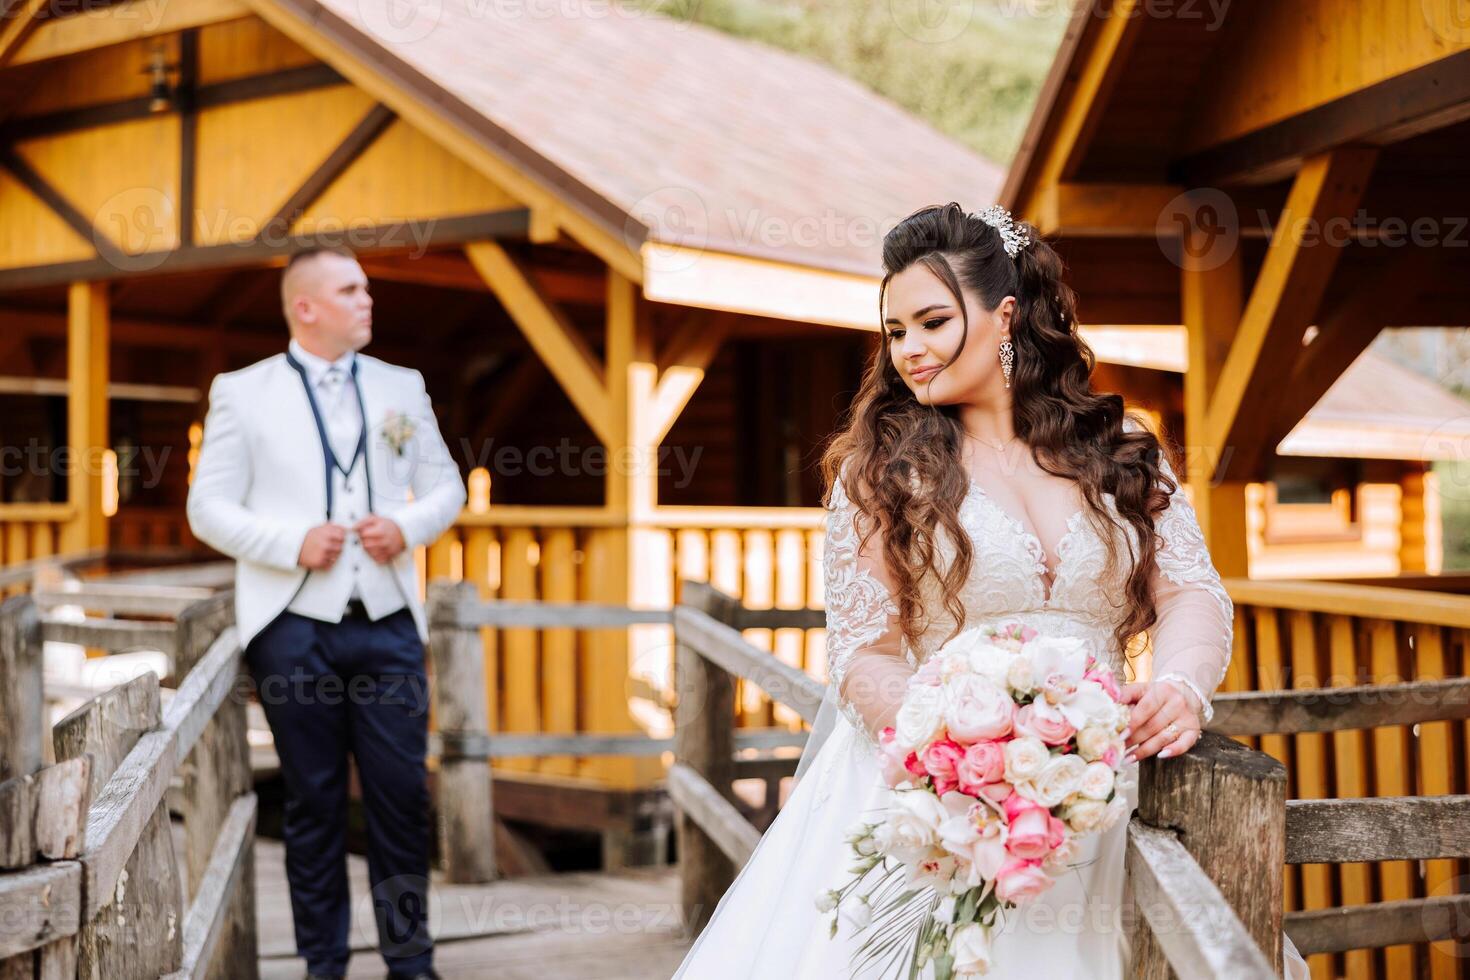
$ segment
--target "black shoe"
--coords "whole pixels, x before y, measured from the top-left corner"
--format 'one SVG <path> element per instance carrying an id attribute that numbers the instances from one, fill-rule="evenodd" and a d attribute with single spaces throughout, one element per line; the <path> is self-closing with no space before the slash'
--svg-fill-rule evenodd
<path id="1" fill-rule="evenodd" d="M 342 975 L 320 974 L 307 972 L 305 980 L 346 980 Z"/>
<path id="2" fill-rule="evenodd" d="M 407 973 L 389 972 L 387 980 L 440 980 L 439 975 L 431 969 L 424 971 L 411 974 Z"/>

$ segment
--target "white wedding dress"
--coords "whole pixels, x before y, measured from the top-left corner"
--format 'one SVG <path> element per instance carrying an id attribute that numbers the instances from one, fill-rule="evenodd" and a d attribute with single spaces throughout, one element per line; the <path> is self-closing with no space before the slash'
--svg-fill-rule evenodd
<path id="1" fill-rule="evenodd" d="M 891 692 L 949 636 L 954 621 L 941 611 L 933 581 L 926 589 L 927 626 L 915 648 L 902 640 L 887 576 L 874 538 L 864 546 L 855 511 L 838 480 L 831 493 L 824 558 L 830 700 L 838 704 L 834 723 L 814 725 L 815 754 L 809 748 L 792 794 L 682 964 L 675 978 L 722 980 L 907 976 L 906 971 L 853 970 L 853 954 L 861 942 L 852 923 L 841 919 L 836 938 L 830 938 L 831 915 L 817 911 L 817 893 L 842 885 L 849 876 L 848 828 L 885 799 L 871 734 L 889 723 L 897 707 Z M 972 570 L 961 595 L 969 624 L 1015 621 L 1051 635 L 1080 636 L 1111 661 L 1120 680 L 1124 666 L 1112 632 L 1124 613 L 1119 602 L 1126 569 L 1107 574 L 1105 542 L 1079 507 L 1059 502 L 1054 482 L 1032 486 L 1012 475 L 989 490 L 974 481 L 960 509 L 960 521 L 973 542 Z M 1011 980 L 1082 978 L 1110 980 L 1127 976 L 1130 937 L 1124 927 L 1126 820 L 1087 840 L 1075 866 L 1037 899 L 1007 913 L 995 933 L 990 977 Z M 1153 677 L 1173 679 L 1196 691 L 1206 705 L 1229 663 L 1234 612 L 1205 546 L 1193 509 L 1180 489 L 1155 524 L 1161 540 L 1153 585 L 1158 619 L 1152 631 Z M 1019 491 L 1036 528 L 1055 539 L 1050 547 L 999 503 Z M 860 691 L 889 691 L 887 698 L 852 699 Z M 1116 529 L 1123 563 L 1130 553 L 1121 532 Z M 1056 556 L 1049 576 L 1047 555 Z"/>

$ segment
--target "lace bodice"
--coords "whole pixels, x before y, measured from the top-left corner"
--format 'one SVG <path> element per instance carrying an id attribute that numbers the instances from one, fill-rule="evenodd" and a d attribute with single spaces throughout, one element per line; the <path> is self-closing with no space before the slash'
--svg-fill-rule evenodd
<path id="1" fill-rule="evenodd" d="M 993 621 L 1017 621 L 1046 633 L 1081 637 L 1122 676 L 1123 663 L 1113 632 L 1127 615 L 1120 599 L 1129 568 L 1107 569 L 1107 544 L 1081 509 L 1072 514 L 1054 548 L 1057 560 L 1049 589 L 1043 543 L 973 482 L 959 510 L 960 523 L 973 542 L 973 566 L 961 593 L 968 626 Z M 867 522 L 851 503 L 839 479 L 831 492 L 824 558 L 829 669 L 844 715 L 869 734 L 889 722 L 901 701 L 907 678 L 953 631 L 954 622 L 940 601 L 940 584 L 928 578 L 921 590 L 928 618 L 915 644 L 904 641 L 876 534 L 862 544 Z M 1233 637 L 1233 607 L 1212 564 L 1193 509 L 1180 488 L 1154 526 L 1160 542 L 1153 582 L 1157 621 L 1151 632 L 1154 679 L 1174 679 L 1193 690 L 1209 718 L 1208 702 L 1228 666 Z M 1122 528 L 1114 528 L 1122 567 L 1130 553 Z M 941 534 L 938 545 L 941 561 L 954 553 Z"/>

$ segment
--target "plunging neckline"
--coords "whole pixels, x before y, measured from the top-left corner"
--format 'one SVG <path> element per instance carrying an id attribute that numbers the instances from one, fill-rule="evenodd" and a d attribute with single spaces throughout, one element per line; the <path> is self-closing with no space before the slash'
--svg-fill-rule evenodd
<path id="1" fill-rule="evenodd" d="M 1065 530 L 1056 543 L 1056 567 L 1050 568 L 1048 562 L 1049 554 L 1042 540 L 1020 520 L 1003 507 L 977 482 L 971 477 L 969 484 L 972 492 L 1010 525 L 1014 532 L 1026 542 L 1037 564 L 1036 579 L 1042 590 L 1041 606 L 1048 607 L 1052 603 L 1056 586 L 1063 571 L 1065 560 L 1065 548 L 1073 534 L 1081 528 L 1075 522 L 1083 513 L 1081 508 L 1074 510 L 1067 518 Z"/>

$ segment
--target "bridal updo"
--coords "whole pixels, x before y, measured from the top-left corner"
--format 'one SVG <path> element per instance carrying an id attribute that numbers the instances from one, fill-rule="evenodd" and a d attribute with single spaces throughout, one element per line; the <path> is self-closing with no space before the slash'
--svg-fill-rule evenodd
<path id="1" fill-rule="evenodd" d="M 892 364 L 883 312 L 890 279 L 921 262 L 947 286 L 963 312 L 962 285 L 993 312 L 1007 295 L 1017 298 L 1009 329 L 1014 351 L 1011 391 L 1014 431 L 1044 471 L 1076 481 L 1084 501 L 1084 513 L 1107 545 L 1110 571 L 1126 560 L 1130 568 L 1121 602 L 1129 607 L 1115 635 L 1120 651 L 1157 619 L 1149 580 L 1156 567 L 1158 544 L 1153 522 L 1176 487 L 1162 471 L 1159 439 L 1141 425 L 1126 426 L 1122 396 L 1092 390 L 1093 353 L 1076 332 L 1076 294 L 1062 281 L 1064 262 L 1031 226 L 994 209 L 975 214 L 951 203 L 923 208 L 903 220 L 884 237 L 879 309 L 880 342 L 842 427 L 823 456 L 822 467 L 827 488 L 840 473 L 847 496 L 866 519 L 864 525 L 879 536 L 904 634 L 913 643 L 924 631 L 929 616 L 922 607 L 921 585 L 930 575 L 939 583 L 945 609 L 961 631 L 966 623 L 960 591 L 970 575 L 975 550 L 959 521 L 959 509 L 969 491 L 969 477 L 961 462 L 962 428 L 954 405 L 926 405 L 916 398 Z M 1104 494 L 1112 494 L 1117 514 L 1133 533 L 1113 534 L 1119 522 L 1105 505 Z M 940 560 L 940 528 L 953 556 Z M 1128 555 L 1118 554 L 1118 538 L 1128 543 Z M 967 318 L 957 357 L 969 336 Z"/>

